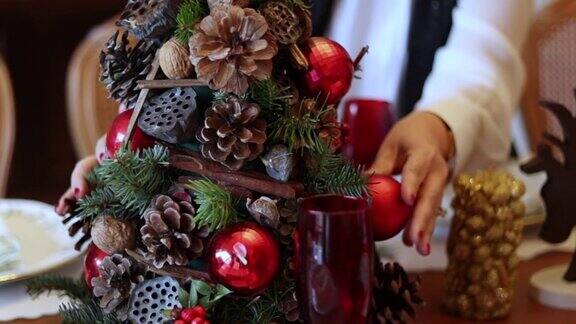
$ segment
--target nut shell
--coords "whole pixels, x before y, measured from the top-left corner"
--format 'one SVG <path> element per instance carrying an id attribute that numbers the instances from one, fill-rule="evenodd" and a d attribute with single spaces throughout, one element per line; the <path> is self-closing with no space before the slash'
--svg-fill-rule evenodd
<path id="1" fill-rule="evenodd" d="M 181 79 L 189 77 L 193 71 L 193 66 L 189 58 L 190 53 L 187 46 L 183 44 L 175 38 L 172 38 L 163 44 L 159 51 L 159 63 L 162 70 L 169 79 Z"/>
<path id="2" fill-rule="evenodd" d="M 132 249 L 135 245 L 135 230 L 132 223 L 116 219 L 110 216 L 98 217 L 92 224 L 91 233 L 92 239 L 95 245 L 100 249 L 110 255 L 117 253 L 122 253 L 126 249 Z"/>

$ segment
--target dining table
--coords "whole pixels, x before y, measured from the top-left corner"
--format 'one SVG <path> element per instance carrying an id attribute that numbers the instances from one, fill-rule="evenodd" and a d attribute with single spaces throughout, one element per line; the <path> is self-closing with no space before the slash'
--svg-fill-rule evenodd
<path id="1" fill-rule="evenodd" d="M 538 323 L 561 324 L 576 323 L 576 311 L 562 310 L 545 306 L 539 303 L 530 296 L 530 276 L 543 268 L 569 262 L 571 254 L 563 252 L 549 252 L 527 261 L 522 261 L 519 266 L 518 280 L 511 310 L 508 317 L 495 321 L 484 321 L 484 323 L 516 323 L 521 324 Z M 451 316 L 442 311 L 441 305 L 445 275 L 444 271 L 427 271 L 420 273 L 410 273 L 414 276 L 420 276 L 422 285 L 422 296 L 426 304 L 418 310 L 416 317 L 409 323 L 468 323 L 472 322 Z M 57 315 L 28 320 L 17 320 L 10 322 L 14 324 L 55 324 L 61 322 Z"/>

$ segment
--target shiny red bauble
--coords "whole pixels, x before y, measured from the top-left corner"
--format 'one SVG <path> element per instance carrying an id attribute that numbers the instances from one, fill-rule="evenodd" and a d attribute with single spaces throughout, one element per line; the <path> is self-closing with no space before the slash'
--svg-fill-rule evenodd
<path id="1" fill-rule="evenodd" d="M 380 241 L 388 239 L 394 236 L 404 229 L 413 212 L 413 208 L 404 202 L 401 196 L 401 184 L 391 177 L 387 176 L 371 176 L 368 186 L 372 196 L 371 206 L 368 210 L 369 215 L 373 223 L 373 232 L 375 241 Z"/>
<path id="2" fill-rule="evenodd" d="M 354 71 L 353 63 L 347 51 L 339 44 L 327 38 L 321 37 L 311 37 L 303 47 L 302 50 L 309 63 L 309 68 L 302 78 L 302 86 L 305 90 L 306 94 L 313 97 L 320 95 L 321 103 L 325 99 L 327 104 L 334 104 L 340 101 L 349 90 L 353 79 Z"/>
<path id="3" fill-rule="evenodd" d="M 84 261 L 84 275 L 85 281 L 90 290 L 93 288 L 91 282 L 92 278 L 99 276 L 99 268 L 102 261 L 108 254 L 98 248 L 94 243 L 90 243 L 88 247 Z"/>
<path id="4" fill-rule="evenodd" d="M 128 128 L 133 111 L 134 110 L 130 109 L 124 111 L 117 115 L 117 116 L 112 123 L 106 135 L 106 152 L 109 158 L 114 157 L 117 151 L 122 147 L 128 132 Z M 143 149 L 154 145 L 154 138 L 146 134 L 137 126 L 135 126 L 134 133 L 131 140 L 131 146 L 132 150 Z"/>
<path id="5" fill-rule="evenodd" d="M 208 250 L 207 258 L 211 275 L 220 283 L 237 293 L 243 295 L 251 295 L 261 292 L 266 289 L 277 273 L 279 268 L 279 246 L 273 235 L 260 225 L 250 222 L 242 222 L 230 226 L 217 233 L 213 239 Z"/>

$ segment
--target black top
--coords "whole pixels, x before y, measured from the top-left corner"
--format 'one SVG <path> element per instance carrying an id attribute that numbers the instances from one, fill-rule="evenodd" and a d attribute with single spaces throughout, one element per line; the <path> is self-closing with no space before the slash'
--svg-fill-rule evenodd
<path id="1" fill-rule="evenodd" d="M 407 64 L 399 91 L 397 113 L 401 117 L 411 112 L 415 104 L 421 97 L 424 84 L 432 69 L 435 54 L 438 49 L 446 44 L 452 25 L 452 12 L 456 5 L 457 0 L 412 0 L 413 4 L 407 52 Z M 335 0 L 313 0 L 312 11 L 314 26 L 314 35 L 324 35 L 329 24 Z M 376 1 L 388 1 L 386 0 L 372 0 Z"/>

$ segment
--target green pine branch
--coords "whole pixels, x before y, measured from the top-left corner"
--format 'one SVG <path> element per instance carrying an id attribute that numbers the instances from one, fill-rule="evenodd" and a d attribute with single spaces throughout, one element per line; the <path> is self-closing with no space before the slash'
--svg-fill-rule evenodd
<path id="1" fill-rule="evenodd" d="M 310 191 L 317 193 L 330 193 L 360 197 L 369 197 L 368 182 L 368 177 L 363 174 L 363 167 L 355 167 L 341 155 L 332 153 L 326 144 L 319 146 L 319 150 L 311 154 L 312 160 L 310 167 L 305 178 L 306 185 Z"/>
<path id="2" fill-rule="evenodd" d="M 315 111 L 307 111 L 300 115 L 293 112 L 292 109 L 285 109 L 284 113 L 279 115 L 275 121 L 271 123 L 269 127 L 270 137 L 272 141 L 277 142 L 286 143 L 290 151 L 303 148 L 313 151 L 317 150 L 321 144 L 321 140 L 316 131 L 317 126 L 320 121 L 320 118 L 326 109 L 322 108 Z"/>
<path id="3" fill-rule="evenodd" d="M 91 300 L 83 303 L 75 302 L 65 303 L 60 306 L 59 313 L 63 324 L 119 324 L 124 322 L 119 320 L 114 314 L 104 314 L 96 300 L 92 299 Z"/>
<path id="4" fill-rule="evenodd" d="M 210 232 L 217 230 L 236 220 L 237 214 L 234 208 L 235 204 L 231 194 L 219 185 L 207 179 L 200 180 L 193 180 L 189 182 L 188 187 L 195 193 L 195 203 L 199 206 L 193 219 L 196 228 L 207 227 Z"/>
<path id="5" fill-rule="evenodd" d="M 178 40 L 184 44 L 188 44 L 189 39 L 194 33 L 194 29 L 197 23 L 201 21 L 208 13 L 208 8 L 207 4 L 205 0 L 185 0 L 180 6 L 176 19 L 177 24 L 177 28 L 175 32 L 175 36 Z"/>
<path id="6" fill-rule="evenodd" d="M 265 79 L 267 80 L 257 81 L 251 85 L 248 94 L 248 100 L 257 103 L 261 109 L 261 115 L 270 123 L 274 121 L 278 117 L 288 108 L 288 101 L 292 98 L 292 94 L 289 92 L 290 88 L 281 86 L 271 79 Z"/>
<path id="7" fill-rule="evenodd" d="M 83 198 L 78 201 L 76 212 L 76 218 L 91 221 L 102 215 L 109 215 L 115 217 L 122 217 L 124 213 L 124 208 L 109 187 L 100 187 L 93 190 Z"/>
<path id="8" fill-rule="evenodd" d="M 26 283 L 27 293 L 33 298 L 35 298 L 42 294 L 47 293 L 56 292 L 59 297 L 68 297 L 77 301 L 82 301 L 86 302 L 92 299 L 90 292 L 83 279 L 84 278 L 74 279 L 56 275 L 41 275 L 30 279 Z"/>

